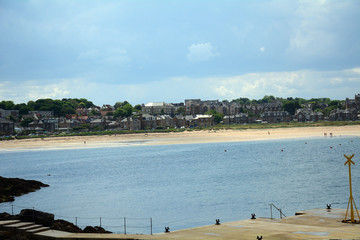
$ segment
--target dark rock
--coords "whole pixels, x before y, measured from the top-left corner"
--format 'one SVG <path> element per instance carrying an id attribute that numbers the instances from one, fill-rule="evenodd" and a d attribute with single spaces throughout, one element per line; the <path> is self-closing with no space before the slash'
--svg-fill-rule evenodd
<path id="1" fill-rule="evenodd" d="M 52 226 L 54 221 L 54 214 L 52 214 L 35 210 L 29 209 L 24 209 L 20 211 L 19 218 L 21 221 L 30 222 L 34 222 L 40 224 L 44 226 Z"/>
<path id="2" fill-rule="evenodd" d="M 96 232 L 95 228 L 91 226 L 88 226 L 84 228 L 83 232 L 86 233 L 96 233 Z"/>
<path id="3" fill-rule="evenodd" d="M 17 215 L 11 215 L 5 212 L 0 214 L 0 220 L 19 220 L 27 222 L 34 222 L 41 225 L 50 227 L 51 229 L 56 230 L 74 233 L 113 233 L 108 231 L 103 228 L 98 226 L 92 227 L 93 226 L 88 226 L 83 230 L 77 226 L 70 222 L 60 219 L 54 221 L 54 215 L 49 213 L 39 211 L 31 209 L 24 209 Z M 9 238 L 3 238 L 3 234 L 8 234 L 0 232 L 0 240 Z"/>
<path id="4" fill-rule="evenodd" d="M 16 216 L 12 216 L 11 214 L 4 212 L 2 213 L 0 213 L 0 220 L 16 220 Z"/>
<path id="5" fill-rule="evenodd" d="M 41 182 L 33 180 L 27 180 L 16 178 L 4 178 L 0 176 L 0 203 L 5 202 L 9 202 L 14 201 L 14 197 L 16 196 L 20 196 L 24 194 L 38 190 L 42 187 L 48 187 L 49 185 L 41 183 Z"/>
<path id="6" fill-rule="evenodd" d="M 85 233 L 112 233 L 108 231 L 107 231 L 103 228 L 98 226 L 92 227 L 93 226 L 88 226 L 82 231 Z"/>
<path id="7" fill-rule="evenodd" d="M 72 223 L 64 220 L 58 219 L 60 220 L 55 220 L 53 223 L 52 229 L 55 230 L 70 232 L 75 233 L 81 233 L 83 232 L 81 228 L 78 227 Z"/>

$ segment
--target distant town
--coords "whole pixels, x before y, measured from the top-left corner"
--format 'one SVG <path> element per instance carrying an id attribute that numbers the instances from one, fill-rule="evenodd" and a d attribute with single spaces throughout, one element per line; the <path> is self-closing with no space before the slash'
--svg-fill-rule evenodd
<path id="1" fill-rule="evenodd" d="M 273 96 L 266 96 L 259 100 L 251 100 L 247 98 L 241 98 L 230 101 L 187 99 L 183 102 L 177 103 L 153 102 L 133 106 L 126 101 L 118 102 L 114 105 L 106 104 L 98 106 L 84 98 L 55 100 L 49 99 L 41 99 L 26 103 L 16 104 L 11 101 L 0 101 L 0 136 L 24 135 L 33 134 L 59 134 L 64 133 L 115 130 L 128 130 L 132 131 L 143 130 L 187 128 L 201 128 L 214 126 L 218 124 L 226 125 L 260 123 L 258 124 L 292 122 L 342 121 L 355 121 L 360 120 L 360 93 L 353 98 L 347 98 L 343 100 L 331 100 L 327 98 L 315 98 L 308 100 L 300 98 L 277 98 Z"/>

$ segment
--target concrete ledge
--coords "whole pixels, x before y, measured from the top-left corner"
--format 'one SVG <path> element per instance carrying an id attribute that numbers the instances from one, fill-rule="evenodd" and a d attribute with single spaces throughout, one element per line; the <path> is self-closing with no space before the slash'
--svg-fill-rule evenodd
<path id="1" fill-rule="evenodd" d="M 31 222 L 15 222 L 17 223 L 7 224 L 2 227 L 5 229 L 7 229 L 16 230 L 20 228 L 29 226 L 35 224 Z"/>
<path id="2" fill-rule="evenodd" d="M 0 227 L 12 224 L 18 223 L 21 221 L 19 220 L 6 220 L 4 221 L 0 221 Z"/>
<path id="3" fill-rule="evenodd" d="M 49 230 L 51 229 L 48 227 L 37 227 L 39 228 L 35 228 L 31 229 L 25 231 L 28 233 L 37 233 Z"/>
<path id="4" fill-rule="evenodd" d="M 160 240 L 175 239 L 193 240 L 224 239 L 246 239 L 253 240 L 262 235 L 264 240 L 293 239 L 360 239 L 360 229 L 358 224 L 341 223 L 345 216 L 346 209 L 314 209 L 312 210 L 300 211 L 294 216 L 278 219 L 260 218 L 252 220 L 251 219 L 225 223 L 218 225 L 212 225 L 181 230 L 173 231 L 169 233 L 162 233 L 151 235 L 139 235 L 107 234 L 71 233 L 53 230 L 48 230 L 41 232 L 31 235 L 36 239 L 43 240 L 57 239 L 78 240 L 98 239 L 101 240 L 126 239 L 156 239 Z M 11 226 L 21 226 L 20 222 L 8 225 Z"/>

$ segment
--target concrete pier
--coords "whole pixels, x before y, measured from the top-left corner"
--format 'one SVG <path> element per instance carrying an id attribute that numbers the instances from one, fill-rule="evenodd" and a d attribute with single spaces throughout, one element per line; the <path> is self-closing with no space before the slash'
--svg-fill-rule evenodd
<path id="1" fill-rule="evenodd" d="M 35 239 L 100 239 L 170 239 L 230 239 L 247 239 L 252 240 L 257 239 L 257 236 L 262 236 L 263 240 L 294 239 L 360 239 L 360 224 L 343 223 L 346 210 L 342 209 L 315 209 L 297 212 L 295 216 L 288 217 L 280 219 L 260 218 L 237 221 L 233 222 L 223 223 L 219 225 L 215 225 L 215 218 L 214 225 L 205 226 L 175 231 L 171 231 L 170 225 L 170 233 L 163 233 L 151 235 L 98 234 L 88 234 L 80 233 L 76 234 L 52 230 L 46 230 L 36 233 L 32 233 Z M 14 222 L 12 228 L 10 223 L 4 224 L 0 223 L 0 230 L 14 230 L 14 226 L 24 226 L 18 222 Z"/>

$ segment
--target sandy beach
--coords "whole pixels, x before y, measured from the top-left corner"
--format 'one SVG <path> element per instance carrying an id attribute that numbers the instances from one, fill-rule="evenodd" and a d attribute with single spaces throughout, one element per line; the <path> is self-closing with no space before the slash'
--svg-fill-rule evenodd
<path id="1" fill-rule="evenodd" d="M 54 149 L 80 148 L 103 147 L 113 147 L 133 145 L 148 145 L 171 144 L 183 144 L 200 143 L 223 142 L 249 141 L 283 139 L 300 138 L 324 137 L 324 132 L 329 139 L 331 133 L 333 137 L 346 136 L 360 136 L 360 125 L 352 125 L 354 126 L 320 127 L 307 127 L 287 128 L 265 129 L 235 130 L 223 130 L 211 131 L 207 130 L 197 131 L 189 131 L 169 133 L 151 133 L 129 134 L 108 135 L 100 136 L 84 136 L 62 137 L 55 137 L 40 139 L 40 138 L 16 140 L 4 141 L 0 141 L 0 150 L 9 150 Z"/>

